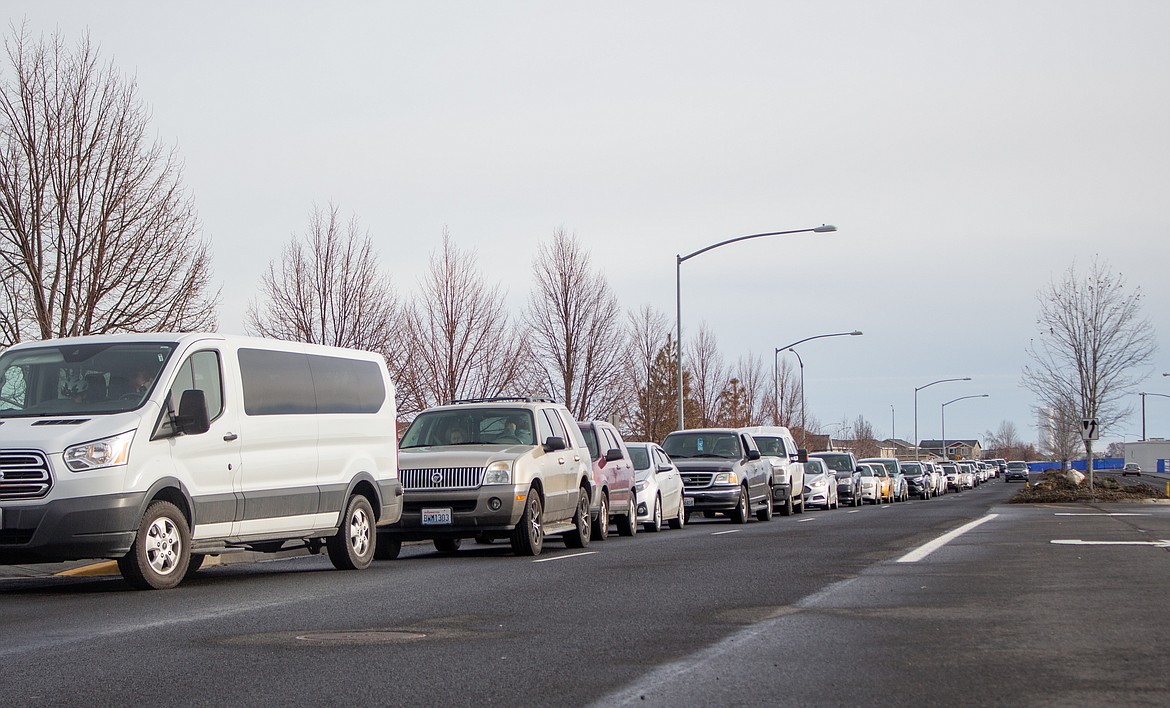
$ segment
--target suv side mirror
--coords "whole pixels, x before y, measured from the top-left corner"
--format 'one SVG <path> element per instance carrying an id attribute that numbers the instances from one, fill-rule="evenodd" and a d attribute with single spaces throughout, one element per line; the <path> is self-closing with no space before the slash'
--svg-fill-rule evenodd
<path id="1" fill-rule="evenodd" d="M 807 449 L 797 449 L 797 462 L 804 463 L 808 462 L 808 453 Z"/>
<path id="2" fill-rule="evenodd" d="M 613 448 L 607 451 L 604 457 L 607 462 L 611 462 L 621 460 L 623 456 L 620 449 Z"/>
<path id="3" fill-rule="evenodd" d="M 550 436 L 543 442 L 543 450 L 546 452 L 552 452 L 567 449 L 566 441 L 562 437 L 556 436 Z"/>
<path id="4" fill-rule="evenodd" d="M 759 460 L 761 457 L 761 452 L 757 449 L 750 449 L 747 451 L 746 458 L 749 460 Z"/>

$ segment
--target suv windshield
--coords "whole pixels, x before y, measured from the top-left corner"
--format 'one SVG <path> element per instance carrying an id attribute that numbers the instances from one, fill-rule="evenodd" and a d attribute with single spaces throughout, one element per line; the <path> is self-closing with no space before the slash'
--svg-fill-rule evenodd
<path id="1" fill-rule="evenodd" d="M 713 433 L 707 432 L 692 433 L 688 432 L 670 433 L 663 443 L 662 447 L 671 458 L 708 457 L 731 459 L 740 459 L 742 455 L 738 436 L 734 433 L 717 432 Z"/>
<path id="2" fill-rule="evenodd" d="M 521 408 L 485 408 L 475 407 L 464 410 L 448 409 L 428 411 L 417 416 L 403 437 L 399 447 L 406 448 L 447 445 L 535 445 L 533 418 L 529 410 Z"/>
<path id="3" fill-rule="evenodd" d="M 146 400 L 160 372 L 174 350 L 174 344 L 134 342 L 130 343 L 96 343 L 62 346 L 49 346 L 7 351 L 0 357 L 0 417 L 83 415 L 119 413 L 137 408 Z"/>

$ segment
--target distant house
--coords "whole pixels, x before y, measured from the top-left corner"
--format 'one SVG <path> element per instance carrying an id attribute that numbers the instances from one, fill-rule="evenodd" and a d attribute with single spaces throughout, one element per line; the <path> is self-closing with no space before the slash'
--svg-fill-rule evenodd
<path id="1" fill-rule="evenodd" d="M 901 459 L 913 459 L 915 456 L 915 447 L 912 442 L 901 439 L 893 438 L 879 442 L 881 446 L 892 451 L 892 456 Z"/>
<path id="2" fill-rule="evenodd" d="M 942 440 L 922 440 L 920 446 L 923 451 L 944 457 L 948 459 L 979 459 L 982 453 L 982 449 L 978 440 L 972 439 L 963 439 L 953 440 L 949 439 L 945 441 L 946 447 L 944 452 Z"/>

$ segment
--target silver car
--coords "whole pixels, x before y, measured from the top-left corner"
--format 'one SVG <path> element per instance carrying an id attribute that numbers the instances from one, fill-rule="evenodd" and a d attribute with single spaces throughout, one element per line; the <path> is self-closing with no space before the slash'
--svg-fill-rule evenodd
<path id="1" fill-rule="evenodd" d="M 820 506 L 826 509 L 834 509 L 839 508 L 838 485 L 835 471 L 830 470 L 823 459 L 811 457 L 804 464 L 804 505 Z"/>
<path id="2" fill-rule="evenodd" d="M 635 488 L 637 492 L 637 520 L 646 531 L 655 532 L 661 530 L 664 520 L 673 529 L 682 529 L 687 520 L 687 512 L 685 508 L 682 478 L 677 468 L 660 446 L 653 442 L 626 443 L 635 468 Z"/>

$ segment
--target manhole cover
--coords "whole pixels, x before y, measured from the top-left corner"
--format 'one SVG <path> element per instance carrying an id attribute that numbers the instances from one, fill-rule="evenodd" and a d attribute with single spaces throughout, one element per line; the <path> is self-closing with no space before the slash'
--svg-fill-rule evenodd
<path id="1" fill-rule="evenodd" d="M 307 633 L 296 636 L 296 640 L 308 643 L 325 644 L 363 644 L 386 643 L 398 643 L 422 639 L 428 635 L 414 632 L 385 630 L 359 630 L 355 631 L 328 631 Z"/>

